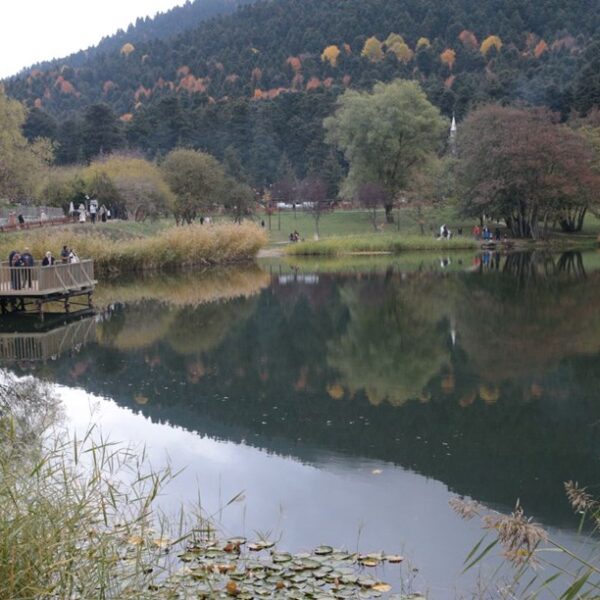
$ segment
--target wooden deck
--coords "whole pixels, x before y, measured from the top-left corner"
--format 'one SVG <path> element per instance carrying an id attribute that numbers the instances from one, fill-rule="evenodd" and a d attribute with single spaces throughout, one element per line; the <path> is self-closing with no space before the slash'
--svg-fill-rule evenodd
<path id="1" fill-rule="evenodd" d="M 82 347 L 96 340 L 96 323 L 94 317 L 82 319 L 45 332 L 5 333 L 0 332 L 0 361 L 41 361 L 54 360 L 66 353 L 79 351 Z"/>
<path id="2" fill-rule="evenodd" d="M 69 312 L 71 298 L 87 295 L 87 305 L 91 308 L 91 296 L 95 286 L 93 259 L 89 259 L 76 263 L 59 263 L 49 266 L 36 265 L 32 267 L 11 267 L 5 262 L 0 265 L 0 309 L 3 314 L 12 310 L 26 311 L 28 306 L 34 305 L 37 312 L 42 316 L 44 304 L 50 302 L 62 302 L 66 312 Z"/>

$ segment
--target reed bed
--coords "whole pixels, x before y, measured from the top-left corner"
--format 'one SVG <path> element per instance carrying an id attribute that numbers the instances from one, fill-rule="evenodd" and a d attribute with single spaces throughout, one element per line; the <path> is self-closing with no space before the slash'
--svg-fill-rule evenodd
<path id="1" fill-rule="evenodd" d="M 49 249 L 57 258 L 63 245 L 76 250 L 80 258 L 93 258 L 98 273 L 123 272 L 137 272 L 162 269 L 175 269 L 188 266 L 228 264 L 253 259 L 261 248 L 267 244 L 267 235 L 262 229 L 251 223 L 238 224 L 195 225 L 169 228 L 152 235 L 127 239 L 114 239 L 104 234 L 99 227 L 84 233 L 68 229 L 50 229 L 22 232 L 16 235 L 3 236 L 0 243 L 0 255 L 7 256 L 14 249 L 22 250 L 27 246 L 36 259 L 40 260 Z"/>
<path id="2" fill-rule="evenodd" d="M 316 241 L 306 241 L 286 246 L 286 253 L 290 255 L 309 255 L 338 256 L 348 254 L 376 254 L 381 253 L 394 254 L 409 251 L 434 250 L 438 251 L 476 249 L 480 246 L 475 240 L 463 237 L 458 237 L 447 240 L 441 240 L 424 236 L 403 236 L 391 234 L 374 234 L 369 235 L 332 237 Z"/>
<path id="3" fill-rule="evenodd" d="M 143 598 L 148 587 L 160 574 L 162 558 L 153 541 L 163 534 L 149 526 L 153 499 L 170 474 L 166 470 L 160 473 L 144 471 L 144 458 L 126 448 L 87 436 L 82 441 L 59 433 L 60 403 L 50 390 L 32 380 L 18 381 L 4 375 L 0 389 L 0 573 L 0 599 L 79 598 Z"/>

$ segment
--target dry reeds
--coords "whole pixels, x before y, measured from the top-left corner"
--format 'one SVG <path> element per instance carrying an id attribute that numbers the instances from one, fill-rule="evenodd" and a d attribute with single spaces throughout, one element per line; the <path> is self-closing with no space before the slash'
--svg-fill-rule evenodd
<path id="1" fill-rule="evenodd" d="M 93 258 L 98 272 L 131 272 L 162 269 L 175 269 L 186 266 L 227 264 L 252 259 L 267 242 L 267 236 L 263 230 L 251 223 L 238 224 L 194 225 L 166 229 L 154 235 L 129 239 L 111 239 L 98 228 L 86 233 L 76 233 L 68 229 L 47 229 L 23 232 L 1 238 L 0 253 L 7 257 L 11 250 L 29 248 L 36 259 L 40 259 L 49 249 L 57 257 L 63 245 L 76 250 L 80 258 Z"/>

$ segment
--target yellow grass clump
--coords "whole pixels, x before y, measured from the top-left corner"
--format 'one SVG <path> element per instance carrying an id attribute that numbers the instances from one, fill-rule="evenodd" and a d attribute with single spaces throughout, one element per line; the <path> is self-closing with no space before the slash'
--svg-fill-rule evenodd
<path id="1" fill-rule="evenodd" d="M 98 272 L 125 272 L 176 268 L 185 266 L 226 264 L 252 259 L 267 242 L 267 236 L 262 229 L 251 223 L 238 224 L 196 225 L 169 228 L 151 236 L 117 240 L 109 238 L 96 230 L 89 233 L 74 232 L 67 229 L 47 229 L 23 232 L 3 237 L 0 242 L 0 253 L 7 257 L 14 248 L 21 251 L 28 247 L 36 260 L 41 260 L 47 250 L 52 251 L 57 259 L 63 244 L 75 250 L 81 259 L 93 258 Z"/>

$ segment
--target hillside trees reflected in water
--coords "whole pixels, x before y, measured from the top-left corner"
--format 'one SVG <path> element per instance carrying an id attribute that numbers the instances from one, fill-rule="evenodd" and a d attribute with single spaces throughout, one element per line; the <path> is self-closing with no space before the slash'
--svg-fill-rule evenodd
<path id="1" fill-rule="evenodd" d="M 596 393 L 600 386 L 600 275 L 575 256 L 524 255 L 477 260 L 467 273 L 388 271 L 384 274 L 320 275 L 307 278 L 274 277 L 268 287 L 263 287 L 264 273 L 256 278 L 256 293 L 228 294 L 223 301 L 206 303 L 168 302 L 168 297 L 136 292 L 128 304 L 115 306 L 98 325 L 98 344 L 85 347 L 74 359 L 61 358 L 46 369 L 54 380 L 113 398 L 118 404 L 140 410 L 144 415 L 213 437 L 247 443 L 318 464 L 326 451 L 390 461 L 445 482 L 454 491 L 509 508 L 517 497 L 532 511 L 554 523 L 569 519 L 570 511 L 564 499 L 561 482 L 570 478 L 585 483 L 598 480 L 600 404 Z"/>
<path id="2" fill-rule="evenodd" d="M 429 396 L 426 390 L 428 383 L 450 363 L 450 354 L 448 346 L 449 328 L 449 315 L 443 292 L 449 282 L 443 278 L 408 279 L 404 281 L 375 277 L 364 281 L 342 284 L 341 299 L 349 313 L 349 321 L 342 333 L 329 342 L 327 352 L 329 364 L 339 373 L 339 384 L 351 394 L 363 391 L 371 404 L 378 405 L 386 401 L 398 407 L 410 400 L 428 401 Z"/>

